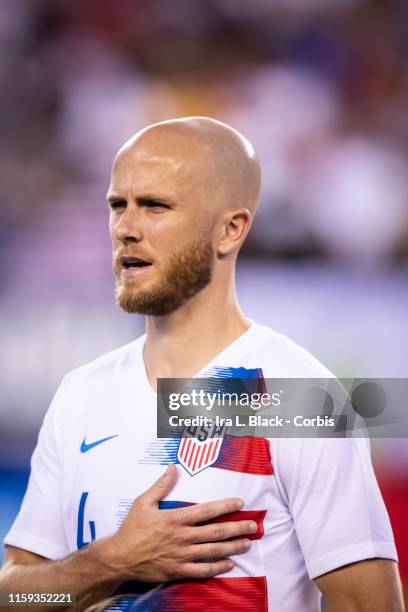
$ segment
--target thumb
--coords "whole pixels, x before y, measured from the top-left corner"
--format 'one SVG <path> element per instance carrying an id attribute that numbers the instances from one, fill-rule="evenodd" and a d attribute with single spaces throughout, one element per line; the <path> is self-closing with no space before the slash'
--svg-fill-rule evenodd
<path id="1" fill-rule="evenodd" d="M 146 491 L 142 495 L 139 499 L 144 501 L 151 505 L 158 504 L 158 502 L 170 492 L 174 485 L 177 479 L 177 467 L 173 464 L 169 464 L 166 470 L 162 476 Z"/>

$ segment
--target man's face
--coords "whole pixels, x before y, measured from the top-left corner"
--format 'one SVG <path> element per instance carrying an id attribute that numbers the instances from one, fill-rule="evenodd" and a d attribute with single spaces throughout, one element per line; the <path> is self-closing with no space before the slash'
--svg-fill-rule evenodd
<path id="1" fill-rule="evenodd" d="M 214 252 L 211 240 L 211 224 L 203 200 L 203 185 L 195 162 L 170 151 L 152 151 L 144 146 L 122 154 L 115 160 L 108 196 L 110 207 L 110 231 L 113 247 L 113 264 L 116 282 L 116 301 L 127 312 L 159 316 L 171 313 L 191 298 L 210 282 L 214 263 Z"/>

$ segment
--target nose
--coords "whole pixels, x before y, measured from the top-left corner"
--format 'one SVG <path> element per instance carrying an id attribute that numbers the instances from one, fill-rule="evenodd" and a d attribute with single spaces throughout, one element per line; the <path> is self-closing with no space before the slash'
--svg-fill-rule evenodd
<path id="1" fill-rule="evenodd" d="M 112 216 L 111 223 L 111 236 L 113 240 L 122 242 L 124 244 L 131 242 L 141 242 L 143 235 L 141 224 L 140 213 L 136 207 L 130 206 L 128 205 L 121 214 Z"/>

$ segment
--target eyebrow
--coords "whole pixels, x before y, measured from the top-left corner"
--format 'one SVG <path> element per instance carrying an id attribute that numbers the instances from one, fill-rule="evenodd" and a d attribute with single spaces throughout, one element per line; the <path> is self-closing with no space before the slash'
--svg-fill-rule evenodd
<path id="1" fill-rule="evenodd" d="M 135 199 L 139 203 L 155 203 L 155 202 L 172 206 L 176 203 L 174 201 L 167 197 L 164 198 L 160 196 L 150 193 L 139 195 Z M 107 202 L 116 202 L 121 200 L 125 200 L 125 198 L 119 195 L 120 194 L 111 193 L 107 195 Z"/>

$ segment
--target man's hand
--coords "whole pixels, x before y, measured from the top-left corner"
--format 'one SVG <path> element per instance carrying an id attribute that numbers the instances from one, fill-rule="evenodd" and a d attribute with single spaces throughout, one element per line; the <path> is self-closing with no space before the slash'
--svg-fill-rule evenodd
<path id="1" fill-rule="evenodd" d="M 121 527 L 106 543 L 107 560 L 116 576 L 123 580 L 136 580 L 148 582 L 161 582 L 170 580 L 190 578 L 209 578 L 228 571 L 233 567 L 233 562 L 227 557 L 245 552 L 250 548 L 251 540 L 241 537 L 255 532 L 258 526 L 252 521 L 236 521 L 201 525 L 222 515 L 240 510 L 244 504 L 240 499 L 229 499 L 199 504 L 178 509 L 166 510 L 159 510 L 159 501 L 169 493 L 176 480 L 177 470 L 174 465 L 170 465 L 164 475 L 147 491 L 136 500 Z"/>
<path id="2" fill-rule="evenodd" d="M 251 543 L 242 536 L 256 532 L 256 524 L 250 521 L 217 522 L 222 515 L 240 510 L 242 506 L 242 500 L 232 499 L 199 504 L 184 508 L 171 510 L 158 510 L 158 502 L 169 493 L 175 482 L 177 473 L 175 466 L 169 466 L 167 472 L 146 492 L 137 499 L 119 530 L 114 535 L 99 539 L 61 559 L 51 561 L 33 553 L 16 547 L 6 546 L 5 562 L 0 574 L 0 591 L 38 592 L 75 592 L 77 599 L 75 610 L 80 611 L 112 594 L 127 580 L 158 582 L 187 578 L 208 578 L 227 571 L 234 565 L 227 557 L 247 551 Z M 35 607 L 37 612 L 57 612 L 58 608 L 40 605 Z M 28 607 L 20 612 L 29 611 Z"/>

